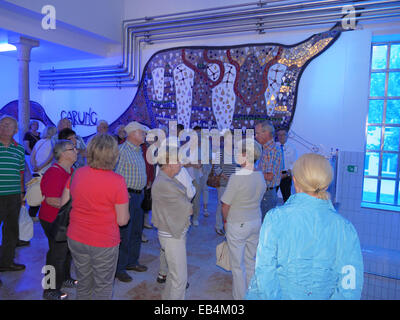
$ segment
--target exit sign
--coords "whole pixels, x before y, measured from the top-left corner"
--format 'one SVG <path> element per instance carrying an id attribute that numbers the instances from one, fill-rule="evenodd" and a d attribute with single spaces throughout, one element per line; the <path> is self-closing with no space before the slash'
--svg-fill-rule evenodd
<path id="1" fill-rule="evenodd" d="M 347 171 L 351 173 L 357 173 L 358 169 L 359 168 L 355 165 L 348 165 L 347 167 Z"/>

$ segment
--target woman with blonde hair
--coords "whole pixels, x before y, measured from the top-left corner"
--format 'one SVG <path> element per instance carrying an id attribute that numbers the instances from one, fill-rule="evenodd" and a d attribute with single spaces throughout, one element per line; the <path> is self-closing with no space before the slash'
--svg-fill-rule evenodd
<path id="1" fill-rule="evenodd" d="M 117 141 L 110 134 L 97 134 L 90 140 L 87 150 L 87 159 L 88 165 L 77 170 L 72 179 L 68 180 L 62 196 L 62 205 L 72 198 L 72 209 L 70 213 L 70 222 L 67 233 L 68 243 L 76 269 L 78 283 L 77 288 L 77 300 L 88 300 L 92 299 L 99 300 L 111 299 L 112 295 L 114 278 L 118 259 L 120 239 L 119 227 L 127 224 L 129 220 L 129 213 L 128 208 L 129 198 L 125 181 L 123 177 L 113 171 L 119 154 Z"/>
<path id="2" fill-rule="evenodd" d="M 293 168 L 293 178 L 296 194 L 292 195 L 283 206 L 277 207 L 269 211 L 266 216 L 260 232 L 259 244 L 257 250 L 255 272 L 246 296 L 247 299 L 280 299 L 284 300 L 297 299 L 301 300 L 338 299 L 360 299 L 363 283 L 363 262 L 358 235 L 353 225 L 334 210 L 327 190 L 332 180 L 332 168 L 328 160 L 318 154 L 305 154 L 296 161 Z"/>

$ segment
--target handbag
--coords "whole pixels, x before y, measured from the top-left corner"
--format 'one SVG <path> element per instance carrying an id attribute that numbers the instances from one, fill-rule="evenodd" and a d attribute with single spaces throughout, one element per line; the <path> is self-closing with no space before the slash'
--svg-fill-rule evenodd
<path id="1" fill-rule="evenodd" d="M 35 207 L 40 206 L 44 198 L 41 191 L 40 185 L 42 177 L 41 173 L 39 176 L 33 178 L 29 181 L 26 184 L 27 191 L 26 192 L 25 198 L 24 198 L 30 207 Z"/>
<path id="2" fill-rule="evenodd" d="M 220 187 L 220 183 L 221 175 L 217 175 L 215 174 L 214 165 L 212 165 L 212 168 L 208 177 L 206 184 L 211 187 L 216 188 Z"/>
<path id="3" fill-rule="evenodd" d="M 72 198 L 70 194 L 70 198 L 59 210 L 56 218 L 51 224 L 49 232 L 50 234 L 56 242 L 63 242 L 67 241 L 67 232 L 69 223 L 70 213 L 70 212 L 72 208 Z M 76 171 L 75 169 L 71 177 L 70 186 L 72 182 L 72 179 Z"/>
<path id="4" fill-rule="evenodd" d="M 226 240 L 225 240 L 216 246 L 216 265 L 222 268 L 227 271 L 231 271 L 231 267 L 230 262 L 228 245 Z"/>
<path id="5" fill-rule="evenodd" d="M 20 210 L 19 219 L 19 240 L 25 241 L 29 241 L 33 238 L 34 232 L 34 227 L 32 218 L 29 215 L 28 210 L 25 205 L 22 205 Z"/>
<path id="6" fill-rule="evenodd" d="M 145 213 L 146 212 L 151 211 L 152 207 L 151 188 L 149 188 L 144 190 L 144 196 L 143 200 L 141 204 L 141 207 Z"/>

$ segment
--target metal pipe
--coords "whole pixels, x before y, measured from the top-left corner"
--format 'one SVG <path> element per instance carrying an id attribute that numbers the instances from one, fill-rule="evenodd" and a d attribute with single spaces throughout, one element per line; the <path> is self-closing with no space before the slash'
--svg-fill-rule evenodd
<path id="1" fill-rule="evenodd" d="M 151 35 L 148 30 L 138 30 L 135 25 L 124 26 L 123 47 L 123 69 L 120 64 L 116 66 L 92 67 L 54 70 L 41 70 L 40 76 L 48 77 L 53 80 L 45 80 L 48 81 L 53 81 L 78 78 L 77 81 L 86 78 L 90 82 L 94 82 L 92 78 L 112 77 L 124 81 L 132 81 L 138 73 L 134 72 L 132 77 L 131 73 L 134 65 L 139 71 L 140 75 L 140 68 L 134 62 L 137 56 L 136 52 L 141 53 L 141 49 L 137 49 L 136 42 L 137 37 L 143 37 L 145 42 L 177 39 L 186 37 L 203 36 L 216 34 L 220 34 L 219 32 L 193 33 L 186 35 L 158 38 L 153 35 L 162 34 L 170 34 L 197 31 L 203 31 L 211 29 L 225 28 L 230 28 L 238 26 L 226 25 L 215 25 L 225 23 L 225 21 L 218 21 L 189 24 L 182 26 L 170 26 L 171 23 L 176 23 L 176 21 L 172 22 L 167 22 L 166 26 L 151 29 Z M 306 10 L 301 7 L 317 3 L 321 4 L 321 1 L 314 1 L 300 5 L 300 10 L 296 12 L 291 11 L 287 12 L 273 12 L 263 17 L 255 16 L 237 18 L 233 21 L 245 21 L 257 19 L 255 28 L 232 29 L 228 33 L 238 32 L 257 31 L 277 28 L 313 25 L 324 23 L 328 23 L 333 20 L 323 21 L 313 21 L 309 23 L 269 26 L 269 24 L 279 20 L 271 20 L 267 22 L 262 21 L 269 16 L 292 15 Z M 309 15 L 305 17 L 286 18 L 287 21 L 298 21 L 335 15 L 335 13 L 327 13 L 325 14 L 319 14 Z M 362 6 L 386 3 L 395 3 L 400 1 L 368 1 L 363 3 L 352 3 L 353 6 Z M 365 9 L 361 10 L 363 13 L 396 9 L 392 7 Z M 194 25 L 202 25 L 204 24 L 211 25 L 211 27 L 184 30 L 184 28 L 192 27 Z M 312 12 L 337 8 L 337 5 L 326 8 L 311 8 Z M 171 28 L 170 32 L 154 33 L 155 30 L 167 30 Z M 387 15 L 369 17 L 368 19 L 388 17 Z M 246 26 L 253 23 L 241 23 L 239 26 Z M 267 9 L 280 8 L 283 6 L 274 6 Z M 323 1 L 323 3 L 330 3 L 339 1 Z M 202 11 L 211 11 L 216 8 L 205 9 Z M 288 6 L 299 6 L 298 4 L 292 4 Z M 239 12 L 235 15 L 244 15 Z M 205 18 L 198 15 L 197 18 Z M 360 16 L 356 19 L 362 20 Z M 174 16 L 183 14 L 173 14 Z M 225 29 L 223 33 L 227 33 Z M 183 20 L 188 22 L 188 19 Z M 144 26 L 149 26 L 149 23 Z M 175 31 L 172 29 L 179 29 Z M 68 77 L 64 79 L 63 76 Z"/>

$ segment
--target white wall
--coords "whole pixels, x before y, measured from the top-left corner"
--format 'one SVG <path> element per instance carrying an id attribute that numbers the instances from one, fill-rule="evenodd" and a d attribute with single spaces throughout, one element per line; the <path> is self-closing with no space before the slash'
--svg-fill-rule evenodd
<path id="1" fill-rule="evenodd" d="M 61 0 L 5 0 L 6 2 L 29 10 L 41 14 L 42 7 L 46 5 L 51 5 L 55 7 L 57 21 L 66 23 L 71 25 L 119 42 L 121 39 L 121 21 L 123 18 L 124 4 L 124 0 L 67 0 L 69 1 Z"/>

